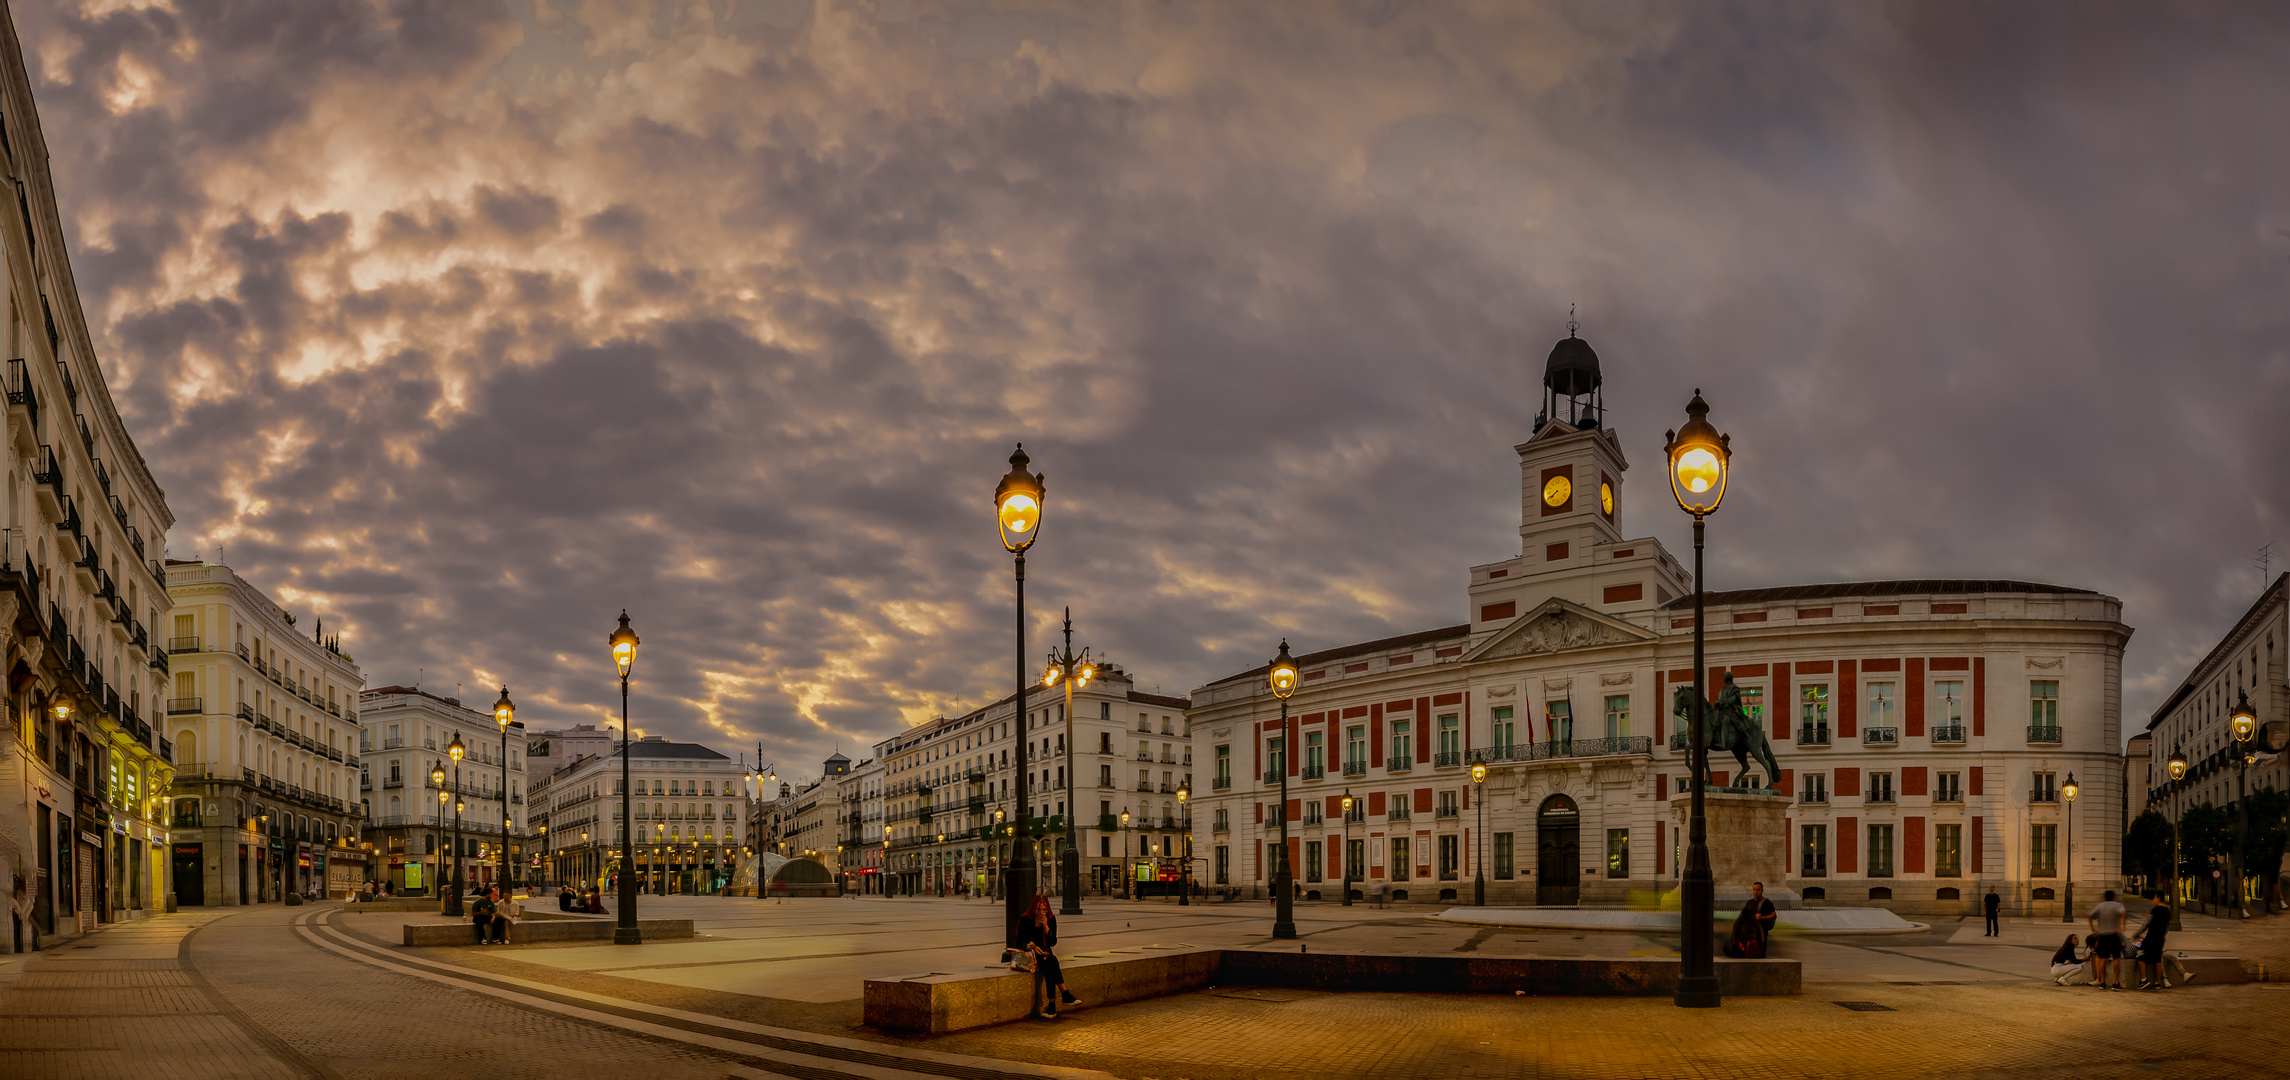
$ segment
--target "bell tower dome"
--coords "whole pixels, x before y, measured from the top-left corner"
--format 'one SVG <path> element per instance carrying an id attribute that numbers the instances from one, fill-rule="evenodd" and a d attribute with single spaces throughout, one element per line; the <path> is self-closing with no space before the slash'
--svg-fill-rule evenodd
<path id="1" fill-rule="evenodd" d="M 1561 420 L 1578 429 L 1599 430 L 1603 423 L 1602 376 L 1597 355 L 1588 342 L 1575 335 L 1579 327 L 1570 309 L 1568 336 L 1556 343 L 1547 358 L 1543 382 L 1543 406 L 1533 429 L 1537 434 L 1552 420 Z"/>

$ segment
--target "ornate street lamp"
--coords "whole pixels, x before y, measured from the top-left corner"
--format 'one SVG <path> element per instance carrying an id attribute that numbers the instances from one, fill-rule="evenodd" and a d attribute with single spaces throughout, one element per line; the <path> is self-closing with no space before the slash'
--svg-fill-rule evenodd
<path id="1" fill-rule="evenodd" d="M 434 765 L 429 777 L 437 791 L 439 806 L 439 814 L 436 847 L 441 848 L 445 847 L 444 830 L 444 816 L 449 795 L 445 787 L 446 772 L 441 765 Z M 438 864 L 432 873 L 428 887 L 442 891 L 443 851 L 434 852 Z"/>
<path id="2" fill-rule="evenodd" d="M 1127 838 L 1131 817 L 1130 811 L 1125 808 L 1120 815 L 1120 837 L 1123 854 L 1121 861 L 1121 870 L 1123 877 L 1123 899 L 1132 898 L 1132 884 L 1134 877 L 1131 869 L 1129 851 L 1127 847 Z"/>
<path id="3" fill-rule="evenodd" d="M 2178 818 L 2175 805 L 2172 817 L 2173 842 L 2172 879 L 2172 901 L 2175 908 L 2181 897 L 2182 884 L 2180 876 L 2181 866 L 2181 855 Z M 2174 784 L 2184 779 L 2189 767 L 2189 762 L 2182 749 L 2175 747 L 2166 764 L 2167 772 Z M 2178 802 L 2178 792 L 2173 790 L 2174 803 Z"/>
<path id="4" fill-rule="evenodd" d="M 500 765 L 501 775 L 500 797 L 503 803 L 503 837 L 499 854 L 499 879 L 504 901 L 509 898 L 511 887 L 509 848 L 510 829 L 513 818 L 508 772 L 508 731 L 514 718 L 515 708 L 504 683 L 499 699 L 494 705 L 493 714 L 500 731 L 501 745 Z"/>
<path id="5" fill-rule="evenodd" d="M 1077 656 L 1071 648 L 1071 617 L 1069 606 L 1065 611 L 1063 649 L 1050 652 L 1042 683 L 1047 687 L 1064 686 L 1066 800 L 1065 843 L 1060 855 L 1061 914 L 1076 915 L 1084 913 L 1080 903 L 1081 862 L 1078 826 L 1080 817 L 1075 796 L 1076 771 L 1074 761 L 1076 752 L 1073 696 L 1079 689 L 1084 689 L 1096 674 L 1087 647 Z"/>
<path id="6" fill-rule="evenodd" d="M 460 764 L 467 751 L 456 733 L 446 750 L 453 763 L 452 785 L 455 796 L 454 811 L 453 869 L 449 884 L 449 895 L 444 906 L 444 914 L 455 917 L 462 915 L 462 880 L 461 853 L 463 841 L 462 830 L 462 816 L 466 803 L 461 799 Z"/>
<path id="7" fill-rule="evenodd" d="M 1473 800 L 1478 809 L 1478 833 L 1473 846 L 1473 858 L 1475 869 L 1474 906 L 1485 906 L 1485 881 L 1483 861 L 1483 854 L 1485 827 L 1485 807 L 1483 797 L 1483 784 L 1487 775 L 1487 767 L 1483 761 L 1474 763 L 1470 771 Z"/>
<path id="8" fill-rule="evenodd" d="M 1190 844 L 1191 838 L 1188 805 L 1190 787 L 1180 787 L 1176 792 L 1179 803 L 1180 821 L 1184 827 L 1185 847 L 1182 851 L 1174 852 L 1180 862 L 1180 891 L 1179 906 L 1189 906 L 1189 892 Z"/>
<path id="9" fill-rule="evenodd" d="M 1347 787 L 1341 802 L 1343 814 L 1342 825 L 1345 850 L 1342 857 L 1343 870 L 1342 891 L 1342 906 L 1352 906 L 1352 886 L 1354 878 L 1354 863 L 1349 849 L 1350 839 L 1350 829 L 1355 798 Z"/>
<path id="10" fill-rule="evenodd" d="M 1665 449 L 1675 501 L 1693 517 L 1694 542 L 1693 705 L 1690 717 L 1691 790 L 1686 864 L 1681 876 L 1681 973 L 1674 1001 L 1678 1007 L 1713 1008 L 1721 1003 L 1713 951 L 1714 883 L 1707 845 L 1704 791 L 1707 785 L 1705 629 L 1705 592 L 1703 576 L 1704 518 L 1716 510 L 1726 490 L 1730 467 L 1730 436 L 1722 434 L 1705 419 L 1710 409 L 1697 389 L 1686 410 L 1690 418 L 1684 427 L 1668 434 Z"/>
<path id="11" fill-rule="evenodd" d="M 2230 728 L 2236 743 L 2238 763 L 2238 798 L 2236 803 L 2235 844 L 2228 861 L 2228 878 L 2232 887 L 2237 910 L 2244 919 L 2249 917 L 2243 902 L 2244 884 L 2243 880 L 2242 851 L 2246 841 L 2249 825 L 2247 782 L 2248 767 L 2255 759 L 2254 739 L 2257 731 L 2257 717 L 2247 698 L 2246 690 L 2238 688 L 2238 702 L 2230 717 Z"/>
<path id="12" fill-rule="evenodd" d="M 1029 459 L 1020 443 L 1009 459 L 1011 470 L 998 483 L 994 498 L 1001 544 L 1014 556 L 1017 674 L 1014 707 L 1018 735 L 1015 802 L 1022 812 L 1017 821 L 1025 822 L 1031 815 L 1029 791 L 1031 732 L 1027 710 L 1027 693 L 1031 680 L 1024 657 L 1026 636 L 1024 590 L 1026 552 L 1038 538 L 1045 496 L 1044 475 L 1028 472 Z M 1028 844 L 1014 837 L 1006 874 L 1005 923 L 1006 948 L 1019 948 L 1018 922 L 1034 896 L 1036 866 Z"/>
<path id="13" fill-rule="evenodd" d="M 1276 939 L 1293 939 L 1298 935 L 1293 920 L 1293 882 L 1287 844 L 1288 762 L 1293 742 L 1289 727 L 1287 703 L 1299 684 L 1298 668 L 1290 653 L 1288 643 L 1283 638 L 1278 654 L 1268 667 L 1268 680 L 1271 690 L 1280 703 L 1280 753 L 1274 764 L 1279 784 L 1279 829 L 1273 881 L 1276 892 L 1276 915 L 1271 935 Z"/>
<path id="14" fill-rule="evenodd" d="M 636 890 L 630 878 L 635 868 L 633 819 L 631 815 L 631 746 L 628 714 L 629 678 L 640 640 L 632 628 L 625 608 L 619 618 L 618 628 L 610 635 L 609 643 L 616 667 L 621 689 L 623 782 L 621 794 L 622 868 L 616 883 L 618 898 L 614 943 L 625 945 L 641 945 L 641 934 L 637 917 Z"/>
<path id="15" fill-rule="evenodd" d="M 2074 866 L 2072 840 L 2075 801 L 2079 791 L 2079 787 L 2071 770 L 2061 790 L 2065 801 L 2066 833 L 2066 855 L 2063 873 L 2063 923 L 2072 923 L 2075 905 L 2073 894 L 2073 870 Z"/>

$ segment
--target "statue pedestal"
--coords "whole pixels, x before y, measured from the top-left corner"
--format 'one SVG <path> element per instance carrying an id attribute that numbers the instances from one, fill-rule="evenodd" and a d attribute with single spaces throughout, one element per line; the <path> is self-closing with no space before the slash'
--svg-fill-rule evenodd
<path id="1" fill-rule="evenodd" d="M 1794 801 L 1786 795 L 1711 791 L 1704 793 L 1706 843 L 1715 883 L 1715 913 L 1730 918 L 1749 899 L 1751 882 L 1764 882 L 1764 894 L 1781 911 L 1800 908 L 1799 895 L 1786 887 L 1792 843 L 1787 833 L 1787 815 Z M 1678 866 L 1673 869 L 1672 880 L 1682 873 L 1691 797 L 1688 793 L 1671 798 L 1672 826 L 1676 831 Z M 1663 895 L 1662 907 L 1673 911 L 1681 905 L 1679 891 L 1674 887 Z"/>

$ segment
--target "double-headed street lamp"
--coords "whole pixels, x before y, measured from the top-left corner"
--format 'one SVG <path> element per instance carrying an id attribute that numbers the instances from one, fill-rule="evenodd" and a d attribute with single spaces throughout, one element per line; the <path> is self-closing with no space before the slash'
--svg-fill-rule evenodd
<path id="1" fill-rule="evenodd" d="M 437 847 L 442 849 L 445 845 L 444 830 L 444 820 L 449 794 L 445 785 L 446 772 L 441 765 L 433 765 L 430 777 L 434 787 L 436 787 L 439 804 Z M 437 865 L 433 871 L 429 887 L 443 892 L 443 851 L 435 852 Z"/>
<path id="2" fill-rule="evenodd" d="M 1280 751 L 1274 763 L 1279 785 L 1279 832 L 1273 879 L 1276 892 L 1276 916 L 1271 935 L 1276 939 L 1293 939 L 1298 935 L 1293 920 L 1293 883 L 1287 843 L 1288 831 L 1288 758 L 1292 745 L 1287 704 L 1299 684 L 1298 668 L 1290 653 L 1288 643 L 1283 638 L 1278 654 L 1269 666 L 1268 679 L 1271 690 L 1280 703 Z"/>
<path id="3" fill-rule="evenodd" d="M 1705 630 L 1705 593 L 1703 577 L 1704 518 L 1716 510 L 1726 490 L 1730 461 L 1730 439 L 1706 420 L 1709 408 L 1697 389 L 1686 410 L 1690 419 L 1683 428 L 1667 434 L 1666 449 L 1672 491 L 1681 508 L 1692 516 L 1694 540 L 1693 704 L 1689 740 L 1691 790 L 1686 864 L 1681 877 L 1681 973 L 1674 1001 L 1678 1007 L 1711 1008 L 1721 1004 L 1713 951 L 1714 881 L 1707 845 L 1704 793 L 1707 784 Z"/>
<path id="4" fill-rule="evenodd" d="M 509 779 L 508 731 L 515 714 L 515 707 L 504 684 L 499 698 L 493 708 L 494 717 L 500 730 L 501 744 L 501 781 L 500 792 L 503 805 L 503 837 L 499 854 L 499 880 L 504 900 L 509 897 L 511 880 L 509 844 L 510 824 L 513 820 Z"/>
<path id="5" fill-rule="evenodd" d="M 2248 918 L 2248 913 L 2243 904 L 2244 885 L 2243 880 L 2242 853 L 2246 842 L 2250 818 L 2247 797 L 2247 771 L 2255 759 L 2256 715 L 2247 698 L 2246 690 L 2238 688 L 2238 703 L 2231 715 L 2230 722 L 2239 765 L 2237 811 L 2235 825 L 2235 846 L 2229 857 L 2229 878 L 2234 890 L 2235 907 L 2242 918 Z"/>
<path id="6" fill-rule="evenodd" d="M 460 916 L 462 912 L 462 880 L 461 857 L 463 843 L 462 820 L 465 803 L 461 798 L 460 764 L 467 752 L 457 733 L 447 747 L 448 756 L 453 761 L 452 780 L 454 803 L 453 870 L 444 913 L 449 916 Z"/>
<path id="7" fill-rule="evenodd" d="M 1073 697 L 1076 691 L 1085 687 L 1096 674 L 1087 647 L 1077 656 L 1072 649 L 1071 615 L 1069 606 L 1065 611 L 1063 649 L 1050 652 L 1043 680 L 1045 686 L 1064 685 L 1066 801 L 1065 844 L 1060 856 L 1062 902 L 1059 914 L 1076 915 L 1083 913 L 1080 903 L 1080 855 L 1078 837 L 1078 805 L 1075 798 L 1075 723 L 1073 715 Z"/>
<path id="8" fill-rule="evenodd" d="M 1013 715 L 1017 720 L 1019 752 L 1016 761 L 1015 805 L 1020 808 L 1019 824 L 1031 819 L 1028 783 L 1032 761 L 1029 753 L 1032 743 L 1027 711 L 1027 692 L 1032 679 L 1027 668 L 1024 590 L 1026 552 L 1038 538 L 1045 494 L 1044 475 L 1028 472 L 1029 459 L 1020 443 L 1009 459 L 1011 470 L 999 481 L 995 495 L 999 536 L 1005 549 L 1014 556 L 1017 673 Z M 1035 889 L 1036 864 L 1028 845 L 1021 836 L 1013 836 L 1007 875 L 1005 906 L 1006 948 L 1019 948 L 1018 927 L 1023 913 L 1031 904 Z M 1021 827 L 1015 833 L 1031 832 Z"/>
<path id="9" fill-rule="evenodd" d="M 629 677 L 640 640 L 632 627 L 625 608 L 609 641 L 621 687 L 623 781 L 621 787 L 622 866 L 616 884 L 618 899 L 614 944 L 641 945 L 634 884 L 631 879 L 634 869 L 633 819 L 631 815 L 631 750 L 628 714 Z"/>
<path id="10" fill-rule="evenodd" d="M 1179 805 L 1179 821 L 1183 829 L 1183 848 L 1175 853 L 1180 863 L 1180 889 L 1179 906 L 1189 906 L 1189 885 L 1191 838 L 1188 803 L 1189 797 L 1189 786 L 1181 786 L 1176 793 Z"/>
<path id="11" fill-rule="evenodd" d="M 2063 814 L 2066 818 L 2066 857 L 2063 873 L 2063 923 L 2072 923 L 2075 905 L 2073 894 L 2073 871 L 2074 867 L 2072 837 L 2075 798 L 2080 791 L 2072 770 L 2061 790 L 2065 800 Z"/>
<path id="12" fill-rule="evenodd" d="M 1132 899 L 1134 875 L 1131 868 L 1129 850 L 1127 846 L 1127 838 L 1131 817 L 1130 810 L 1124 809 L 1119 816 L 1120 838 L 1123 854 L 1121 861 L 1121 870 L 1123 877 L 1123 899 Z"/>
<path id="13" fill-rule="evenodd" d="M 1478 833 L 1473 844 L 1473 860 L 1475 868 L 1474 906 L 1485 906 L 1485 881 L 1483 861 L 1485 807 L 1483 795 L 1483 785 L 1488 771 L 1484 761 L 1473 764 L 1470 773 L 1472 784 L 1472 796 L 1478 810 Z"/>

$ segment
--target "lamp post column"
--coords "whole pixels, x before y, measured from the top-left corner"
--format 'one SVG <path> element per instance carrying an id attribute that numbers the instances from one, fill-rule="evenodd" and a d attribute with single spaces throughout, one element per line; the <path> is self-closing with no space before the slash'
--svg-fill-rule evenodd
<path id="1" fill-rule="evenodd" d="M 513 816 L 509 782 L 508 731 L 515 711 L 505 684 L 493 711 L 501 734 L 501 758 L 499 763 L 501 775 L 500 796 L 503 806 L 501 817 L 502 825 L 502 838 L 500 846 L 498 879 L 504 902 L 511 896 L 511 873 L 509 843 L 512 828 Z"/>
<path id="2" fill-rule="evenodd" d="M 1342 891 L 1342 906 L 1352 906 L 1352 886 L 1355 870 L 1349 847 L 1354 797 L 1348 788 L 1342 799 L 1341 805 L 1343 810 L 1342 831 L 1344 850 L 1341 857 L 1343 871 L 1341 887 Z"/>
<path id="3" fill-rule="evenodd" d="M 1471 792 L 1477 805 L 1478 823 L 1478 833 L 1472 846 L 1475 873 L 1474 886 L 1474 906 L 1485 906 L 1485 879 L 1483 861 L 1485 808 L 1483 794 L 1483 786 L 1487 771 L 1485 763 L 1481 762 L 1473 765 L 1471 772 L 1472 780 Z"/>
<path id="4" fill-rule="evenodd" d="M 1674 1003 L 1682 1007 L 1705 1008 L 1719 1005 L 1711 925 L 1714 915 L 1714 879 L 1707 846 L 1704 794 L 1707 772 L 1707 752 L 1705 744 L 1705 593 L 1703 583 L 1704 521 L 1700 514 L 1694 516 L 1694 568 L 1695 586 L 1693 706 L 1691 711 L 1689 744 L 1691 789 L 1686 870 L 1681 877 L 1681 976 Z"/>
<path id="5" fill-rule="evenodd" d="M 1276 915 L 1272 935 L 1276 939 L 1293 939 L 1298 935 L 1293 920 L 1293 872 L 1288 851 L 1288 763 L 1292 748 L 1292 739 L 1289 727 L 1287 700 L 1284 696 L 1280 701 L 1281 754 L 1277 760 L 1277 772 L 1280 786 L 1278 846 L 1275 865 Z"/>
<path id="6" fill-rule="evenodd" d="M 461 796 L 461 789 L 458 759 L 453 770 L 454 839 L 453 844 L 453 868 L 446 914 L 457 917 L 462 914 L 462 902 L 463 884 L 461 860 L 463 841 L 462 817 L 465 804 Z"/>
<path id="7" fill-rule="evenodd" d="M 1019 752 L 1014 762 L 1017 774 L 1015 802 L 1019 812 L 1013 822 L 1012 848 L 1008 867 L 1004 917 L 1006 948 L 1017 949 L 1019 920 L 1032 903 L 1035 890 L 1036 861 L 1026 841 L 1031 812 L 1028 780 L 1033 759 L 1028 753 L 1032 740 L 1027 711 L 1027 693 L 1031 679 L 1027 669 L 1024 588 L 1025 554 L 1039 536 L 1045 493 L 1043 476 L 1027 471 L 1030 460 L 1019 444 L 1009 459 L 1012 470 L 999 480 L 995 496 L 998 530 L 1004 548 L 1014 555 L 1016 671 L 1014 710 Z"/>
<path id="8" fill-rule="evenodd" d="M 2074 804 L 2078 789 L 2071 771 L 2063 791 L 2065 797 L 2066 837 L 2065 863 L 2062 869 L 2063 887 L 2063 923 L 2072 923 L 2074 907 L 2073 888 L 2073 838 Z"/>
<path id="9" fill-rule="evenodd" d="M 632 785 L 631 756 L 632 752 L 628 714 L 629 675 L 639 642 L 624 608 L 619 620 L 619 626 L 610 639 L 618 671 L 621 692 L 622 744 L 621 824 L 622 842 L 621 868 L 617 878 L 617 918 L 613 941 L 617 945 L 639 945 L 642 940 L 637 914 L 634 877 L 634 823 L 631 813 Z"/>

